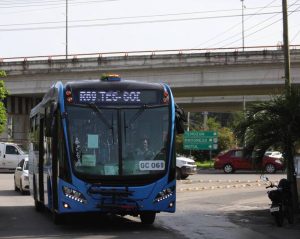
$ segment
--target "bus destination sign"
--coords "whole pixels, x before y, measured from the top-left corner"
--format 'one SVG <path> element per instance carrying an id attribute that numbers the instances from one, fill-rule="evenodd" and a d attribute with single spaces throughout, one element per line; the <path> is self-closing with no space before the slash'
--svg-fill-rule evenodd
<path id="1" fill-rule="evenodd" d="M 143 104 L 152 104 L 159 103 L 157 91 L 141 91 L 137 90 L 123 91 L 109 91 L 101 90 L 97 91 L 85 90 L 79 90 L 78 93 L 78 103 L 85 103 L 108 104 Z"/>

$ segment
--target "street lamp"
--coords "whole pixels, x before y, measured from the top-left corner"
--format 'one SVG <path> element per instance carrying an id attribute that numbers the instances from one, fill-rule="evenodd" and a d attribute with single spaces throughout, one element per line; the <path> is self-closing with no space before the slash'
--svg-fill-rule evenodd
<path id="1" fill-rule="evenodd" d="M 68 0 L 66 0 L 66 59 L 68 59 Z"/>
<path id="2" fill-rule="evenodd" d="M 244 8 L 245 8 L 244 4 L 244 0 L 241 0 L 242 6 L 242 47 L 244 52 L 245 43 L 244 45 L 244 37 L 245 39 L 244 34 Z"/>

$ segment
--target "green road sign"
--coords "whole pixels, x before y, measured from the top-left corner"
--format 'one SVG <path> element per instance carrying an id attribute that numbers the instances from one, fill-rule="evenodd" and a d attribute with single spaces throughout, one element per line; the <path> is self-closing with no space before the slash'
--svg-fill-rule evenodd
<path id="1" fill-rule="evenodd" d="M 184 133 L 184 137 L 191 138 L 208 137 L 217 137 L 218 135 L 216 131 L 185 131 Z"/>
<path id="2" fill-rule="evenodd" d="M 184 134 L 184 149 L 191 150 L 216 150 L 218 147 L 218 136 L 216 131 L 186 131 Z"/>

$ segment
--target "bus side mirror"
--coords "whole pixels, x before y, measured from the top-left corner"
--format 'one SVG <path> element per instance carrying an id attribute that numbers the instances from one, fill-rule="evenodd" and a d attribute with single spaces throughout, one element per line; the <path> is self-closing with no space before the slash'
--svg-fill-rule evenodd
<path id="1" fill-rule="evenodd" d="M 183 134 L 184 132 L 184 123 L 188 122 L 187 121 L 187 118 L 185 113 L 183 109 L 181 108 L 176 104 L 175 105 L 175 121 L 177 134 Z"/>
<path id="2" fill-rule="evenodd" d="M 50 110 L 48 115 L 46 117 L 46 131 L 45 133 L 46 137 L 52 137 L 53 135 L 54 128 L 55 122 L 55 113 L 57 109 L 57 102 L 52 102 L 50 106 Z"/>

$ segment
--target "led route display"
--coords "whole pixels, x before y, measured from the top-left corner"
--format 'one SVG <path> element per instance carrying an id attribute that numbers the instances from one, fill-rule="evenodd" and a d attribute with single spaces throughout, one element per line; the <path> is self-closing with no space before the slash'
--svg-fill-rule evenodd
<path id="1" fill-rule="evenodd" d="M 140 91 L 136 90 L 126 91 L 106 91 L 102 90 L 98 91 L 88 90 L 79 90 L 77 95 L 77 99 L 78 103 L 87 103 L 110 104 L 150 104 L 159 103 L 161 99 L 158 99 L 158 96 L 157 91 Z"/>

